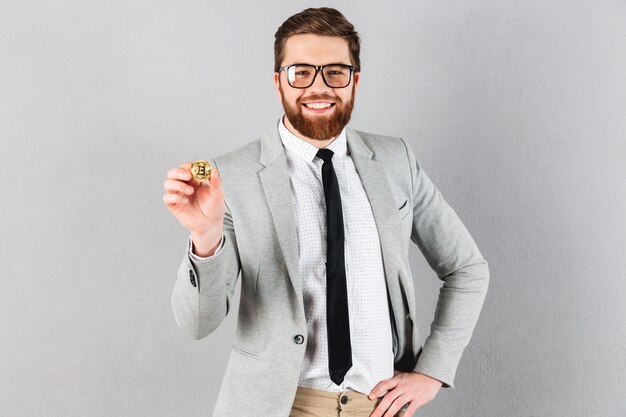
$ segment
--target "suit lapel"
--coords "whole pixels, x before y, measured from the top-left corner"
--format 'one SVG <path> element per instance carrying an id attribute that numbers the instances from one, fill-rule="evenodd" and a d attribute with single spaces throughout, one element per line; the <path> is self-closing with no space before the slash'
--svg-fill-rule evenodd
<path id="1" fill-rule="evenodd" d="M 261 148 L 260 163 L 265 166 L 259 173 L 274 224 L 279 243 L 292 284 L 299 304 L 303 305 L 302 294 L 302 287 L 300 274 L 297 231 L 295 223 L 295 215 L 292 202 L 292 193 L 283 146 L 279 136 L 277 127 L 274 127 L 264 135 L 261 141 Z"/>
<path id="2" fill-rule="evenodd" d="M 354 130 L 346 128 L 348 145 L 353 162 L 360 177 L 369 200 L 377 227 L 380 241 L 387 286 L 392 300 L 398 300 L 401 295 L 398 279 L 392 274 L 398 274 L 394 263 L 395 257 L 401 254 L 401 247 L 398 243 L 398 238 L 401 234 L 401 225 L 397 214 L 396 199 L 388 182 L 383 163 L 374 159 L 374 155 L 372 151 Z"/>

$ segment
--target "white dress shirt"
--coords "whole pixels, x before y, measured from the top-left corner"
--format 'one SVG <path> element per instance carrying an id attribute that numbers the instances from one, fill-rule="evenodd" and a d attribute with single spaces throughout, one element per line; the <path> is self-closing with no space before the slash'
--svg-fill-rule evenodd
<path id="1" fill-rule="evenodd" d="M 369 201 L 348 149 L 345 128 L 340 135 L 326 147 L 334 152 L 332 161 L 339 185 L 344 219 L 346 281 L 348 296 L 351 344 L 353 365 L 346 375 L 342 384 L 338 386 L 329 378 L 326 320 L 326 208 L 321 170 L 324 161 L 316 156 L 319 149 L 292 134 L 280 119 L 278 128 L 285 152 L 288 172 L 291 181 L 292 199 L 298 237 L 299 261 L 302 282 L 304 306 L 308 330 L 307 344 L 298 386 L 334 392 L 352 390 L 367 394 L 382 380 L 393 377 L 394 363 L 394 345 L 381 250 L 377 229 Z M 192 252 L 191 238 L 189 240 L 189 253 L 194 260 L 200 262 L 211 259 L 199 257 Z M 213 257 L 218 254 L 224 243 L 223 239 Z"/>

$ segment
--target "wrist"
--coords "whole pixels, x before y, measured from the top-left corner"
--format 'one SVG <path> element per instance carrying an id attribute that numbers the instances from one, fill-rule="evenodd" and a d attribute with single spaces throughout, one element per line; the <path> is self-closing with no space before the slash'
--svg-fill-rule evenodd
<path id="1" fill-rule="evenodd" d="M 411 371 L 414 373 L 427 378 L 429 382 L 430 382 L 434 385 L 438 385 L 439 387 L 443 386 L 444 383 L 440 380 L 433 377 L 417 371 Z"/>
<path id="2" fill-rule="evenodd" d="M 192 237 L 196 237 L 200 239 L 205 239 L 203 238 L 214 236 L 219 234 L 220 236 L 223 232 L 223 224 L 219 223 L 221 224 L 210 225 L 191 230 L 190 229 L 190 233 Z"/>
<path id="3" fill-rule="evenodd" d="M 217 228 L 198 231 L 191 231 L 192 251 L 195 255 L 202 257 L 207 257 L 212 256 L 220 245 L 223 234 L 223 227 Z"/>

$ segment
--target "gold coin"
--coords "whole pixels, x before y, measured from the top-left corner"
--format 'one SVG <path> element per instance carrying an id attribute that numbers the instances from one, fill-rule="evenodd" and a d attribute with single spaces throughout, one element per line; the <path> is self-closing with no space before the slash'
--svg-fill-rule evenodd
<path id="1" fill-rule="evenodd" d="M 205 160 L 198 160 L 194 162 L 193 161 L 190 171 L 191 174 L 194 179 L 200 182 L 206 179 L 210 179 L 211 173 L 212 168 L 209 162 Z"/>

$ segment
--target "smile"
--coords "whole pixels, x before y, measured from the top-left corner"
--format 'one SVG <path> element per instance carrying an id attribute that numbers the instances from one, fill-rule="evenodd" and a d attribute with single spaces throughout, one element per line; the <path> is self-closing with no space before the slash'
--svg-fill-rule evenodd
<path id="1" fill-rule="evenodd" d="M 322 113 L 335 106 L 335 103 L 325 102 L 313 102 L 309 103 L 302 103 L 303 107 L 304 107 L 308 110 L 317 113 Z"/>

